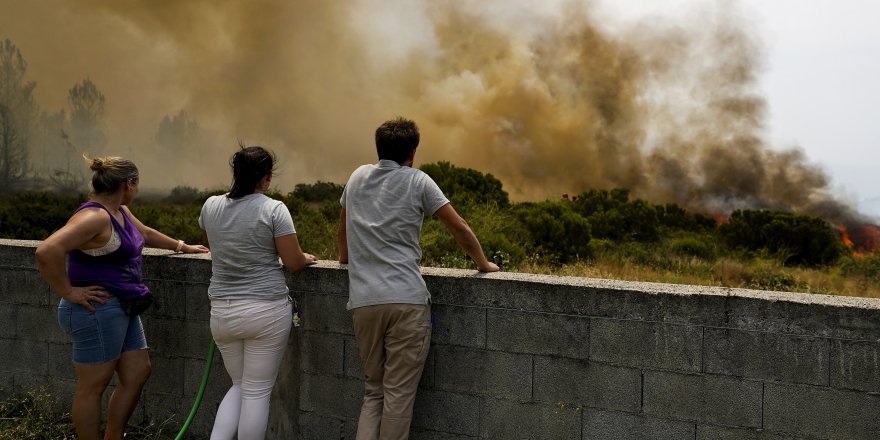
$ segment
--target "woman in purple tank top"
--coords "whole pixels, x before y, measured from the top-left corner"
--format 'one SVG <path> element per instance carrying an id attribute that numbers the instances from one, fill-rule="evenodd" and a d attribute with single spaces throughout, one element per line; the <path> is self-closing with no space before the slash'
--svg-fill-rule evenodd
<path id="1" fill-rule="evenodd" d="M 149 295 L 149 290 L 143 283 L 141 268 L 143 245 L 189 253 L 209 252 L 203 245 L 187 245 L 142 224 L 126 207 L 138 193 L 139 171 L 131 161 L 117 157 L 87 159 L 92 171 L 92 193 L 89 201 L 81 205 L 65 225 L 41 243 L 36 250 L 37 267 L 50 286 L 61 298 L 58 310 L 59 323 L 70 337 L 77 380 L 71 413 L 79 440 L 101 439 L 102 395 L 115 373 L 119 381 L 110 398 L 104 439 L 123 439 L 125 427 L 138 402 L 141 391 L 152 370 L 140 317 L 123 309 L 124 304 L 143 299 Z"/>

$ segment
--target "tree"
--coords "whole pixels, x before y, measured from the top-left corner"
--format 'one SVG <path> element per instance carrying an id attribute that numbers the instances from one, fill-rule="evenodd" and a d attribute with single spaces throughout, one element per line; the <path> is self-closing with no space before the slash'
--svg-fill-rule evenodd
<path id="1" fill-rule="evenodd" d="M 431 177 L 438 185 L 447 197 L 455 203 L 473 203 L 484 204 L 490 202 L 496 203 L 499 207 L 504 208 L 510 205 L 508 193 L 502 189 L 502 183 L 491 174 L 485 174 L 473 169 L 458 167 L 448 162 L 440 162 L 422 165 L 420 169 Z"/>
<path id="2" fill-rule="evenodd" d="M 69 138 L 69 136 L 62 127 L 59 130 L 65 153 L 66 163 L 64 167 L 55 169 L 49 177 L 55 190 L 62 193 L 75 193 L 81 191 L 86 180 L 82 173 L 76 169 L 71 167 L 71 158 L 74 147 Z"/>
<path id="3" fill-rule="evenodd" d="M 195 120 L 190 118 L 188 114 L 182 109 L 177 115 L 172 116 L 166 115 L 160 122 L 155 138 L 158 145 L 170 151 L 180 152 L 181 148 L 194 143 L 199 133 L 199 125 Z"/>
<path id="4" fill-rule="evenodd" d="M 296 185 L 294 191 L 289 194 L 289 197 L 299 198 L 307 202 L 338 202 L 342 194 L 344 187 L 338 184 L 330 182 L 319 181 L 313 184 L 307 184 L 301 183 Z"/>
<path id="5" fill-rule="evenodd" d="M 642 199 L 629 200 L 629 190 L 622 188 L 609 190 L 591 190 L 578 195 L 576 200 L 573 204 L 573 209 L 589 221 L 593 237 L 617 240 L 631 240 L 645 242 L 651 242 L 659 239 L 659 221 L 656 208 Z"/>
<path id="6" fill-rule="evenodd" d="M 182 110 L 177 115 L 165 115 L 160 122 L 155 136 L 155 140 L 160 154 L 175 158 L 170 171 L 179 173 L 184 172 L 189 177 L 197 180 L 204 177 L 204 167 L 197 168 L 194 173 L 192 169 L 186 170 L 187 164 L 205 161 L 205 151 L 200 138 L 200 131 L 199 124 L 186 111 Z"/>
<path id="7" fill-rule="evenodd" d="M 0 191 L 12 191 L 21 186 L 28 171 L 29 149 L 29 138 L 38 118 L 38 108 L 33 96 L 33 91 L 36 86 L 35 82 L 29 82 L 24 79 L 27 68 L 27 64 L 19 50 L 10 40 L 6 39 L 0 45 Z"/>
<path id="8" fill-rule="evenodd" d="M 86 149 L 99 150 L 106 145 L 106 137 L 104 133 L 104 115 L 105 97 L 90 79 L 87 78 L 80 83 L 75 85 L 69 90 L 68 101 L 71 109 L 70 116 L 70 126 L 69 141 L 74 146 Z"/>

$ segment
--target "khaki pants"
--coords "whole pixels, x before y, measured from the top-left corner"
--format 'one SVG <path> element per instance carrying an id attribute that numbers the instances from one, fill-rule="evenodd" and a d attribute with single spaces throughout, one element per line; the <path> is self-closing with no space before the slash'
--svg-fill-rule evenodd
<path id="1" fill-rule="evenodd" d="M 359 418 L 356 440 L 408 440 L 414 400 L 429 348 L 431 334 L 429 305 L 384 304 L 357 308 L 352 311 L 355 337 L 365 377 L 365 389 L 363 403 Z"/>

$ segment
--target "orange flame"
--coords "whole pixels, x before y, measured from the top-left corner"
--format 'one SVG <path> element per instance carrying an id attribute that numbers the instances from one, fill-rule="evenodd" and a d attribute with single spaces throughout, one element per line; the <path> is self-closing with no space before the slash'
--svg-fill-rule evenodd
<path id="1" fill-rule="evenodd" d="M 841 235 L 841 240 L 852 252 L 853 256 L 860 257 L 874 255 L 880 248 L 880 226 L 874 225 L 866 225 L 854 227 L 850 233 L 846 225 L 841 225 L 837 228 Z"/>

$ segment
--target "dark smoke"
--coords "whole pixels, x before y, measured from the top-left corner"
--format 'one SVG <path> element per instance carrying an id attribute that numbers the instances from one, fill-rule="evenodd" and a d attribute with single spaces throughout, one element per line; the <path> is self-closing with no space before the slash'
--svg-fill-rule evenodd
<path id="1" fill-rule="evenodd" d="M 418 162 L 444 160 L 497 175 L 516 199 L 539 199 L 596 188 L 628 187 L 636 196 L 714 213 L 740 208 L 776 208 L 812 213 L 838 222 L 858 216 L 830 194 L 829 177 L 799 149 L 780 150 L 766 144 L 766 103 L 757 85 L 765 55 L 753 29 L 732 0 L 709 3 L 677 21 L 649 21 L 611 26 L 599 19 L 590 1 L 568 2 L 559 13 L 530 12 L 504 1 L 465 2 L 452 0 L 331 2 L 315 0 L 141 1 L 120 2 L 107 0 L 6 2 L 0 27 L 24 52 L 44 106 L 61 106 L 68 88 L 88 75 L 107 96 L 109 142 L 141 164 L 146 186 L 152 176 L 168 176 L 154 185 L 167 188 L 179 183 L 208 188 L 228 183 L 227 159 L 239 140 L 272 146 L 283 160 L 281 188 L 319 179 L 342 182 L 356 165 L 373 161 L 372 130 L 385 119 L 402 114 L 417 120 L 424 134 Z M 198 123 L 200 138 L 175 149 L 158 149 L 155 139 L 160 120 L 183 111 Z"/>

